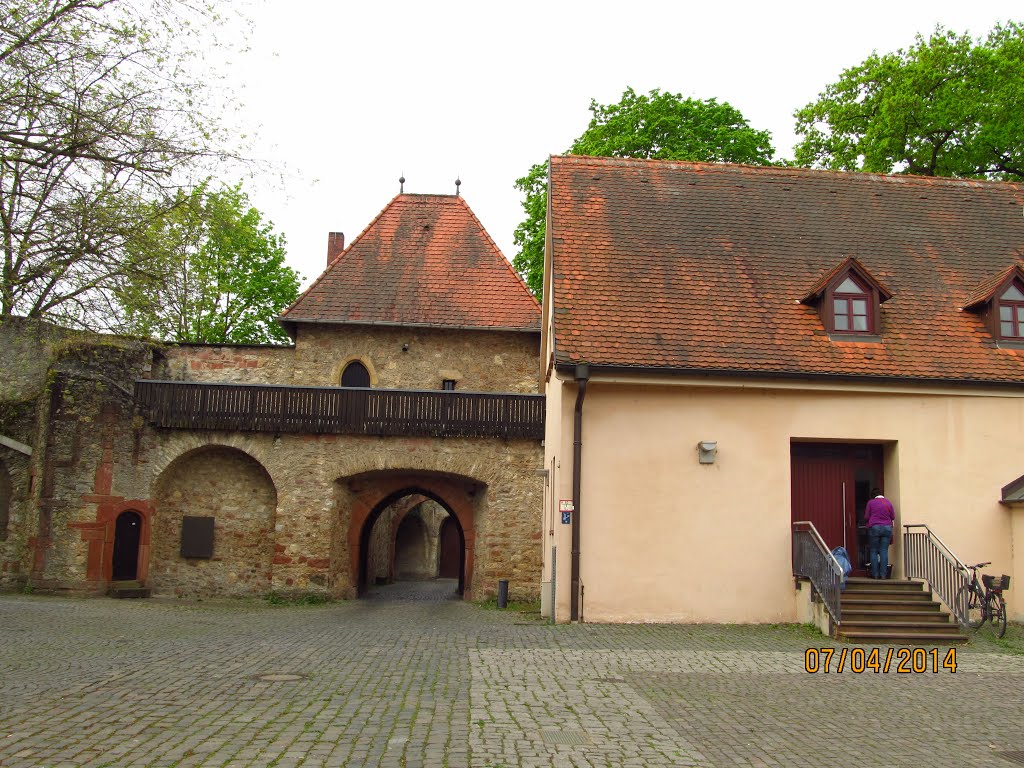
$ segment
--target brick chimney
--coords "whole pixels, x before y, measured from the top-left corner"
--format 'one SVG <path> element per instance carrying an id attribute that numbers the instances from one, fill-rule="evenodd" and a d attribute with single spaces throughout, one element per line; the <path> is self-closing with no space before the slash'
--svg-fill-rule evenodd
<path id="1" fill-rule="evenodd" d="M 330 232 L 328 236 L 327 259 L 326 259 L 328 266 L 344 251 L 345 244 L 344 232 Z"/>

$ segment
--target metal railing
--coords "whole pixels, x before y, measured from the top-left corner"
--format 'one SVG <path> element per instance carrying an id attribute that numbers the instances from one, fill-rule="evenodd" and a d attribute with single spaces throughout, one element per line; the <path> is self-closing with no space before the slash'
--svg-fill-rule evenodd
<path id="1" fill-rule="evenodd" d="M 840 596 L 844 570 L 828 548 L 811 521 L 798 521 L 793 523 L 793 572 L 795 576 L 808 578 L 837 626 L 841 620 Z"/>
<path id="2" fill-rule="evenodd" d="M 926 524 L 904 524 L 903 544 L 904 574 L 906 578 L 922 578 L 953 613 L 960 624 L 967 624 L 967 594 L 961 590 L 971 581 L 966 566 Z"/>
<path id="3" fill-rule="evenodd" d="M 135 384 L 135 397 L 146 409 L 149 421 L 156 426 L 168 428 L 233 430 L 282 433 L 347 434 L 385 436 L 544 438 L 544 395 L 414 390 L 226 384 L 139 380 Z"/>

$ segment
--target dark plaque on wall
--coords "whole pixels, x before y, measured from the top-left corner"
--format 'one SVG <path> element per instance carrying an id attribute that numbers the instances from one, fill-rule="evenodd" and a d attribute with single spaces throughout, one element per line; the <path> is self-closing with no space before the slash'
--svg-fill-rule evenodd
<path id="1" fill-rule="evenodd" d="M 181 557 L 186 558 L 212 558 L 214 541 L 214 517 L 209 517 L 184 516 L 182 522 L 181 547 Z"/>

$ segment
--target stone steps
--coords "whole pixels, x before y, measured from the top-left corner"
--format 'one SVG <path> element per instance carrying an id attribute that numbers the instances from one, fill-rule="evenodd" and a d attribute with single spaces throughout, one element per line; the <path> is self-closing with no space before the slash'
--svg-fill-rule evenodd
<path id="1" fill-rule="evenodd" d="M 922 583 L 902 580 L 875 580 L 863 578 L 850 578 L 841 598 L 841 622 L 836 629 L 836 637 L 850 642 L 880 644 L 914 644 L 943 645 L 964 643 L 968 640 L 959 627 Z"/>
<path id="2" fill-rule="evenodd" d="M 151 596 L 151 592 L 150 588 L 144 586 L 138 581 L 113 581 L 108 588 L 107 593 L 109 597 L 120 599 L 141 598 L 147 598 Z"/>

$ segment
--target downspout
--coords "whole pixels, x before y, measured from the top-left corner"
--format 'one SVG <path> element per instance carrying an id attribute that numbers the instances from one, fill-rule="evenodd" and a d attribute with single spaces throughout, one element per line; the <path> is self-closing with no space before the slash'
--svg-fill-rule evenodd
<path id="1" fill-rule="evenodd" d="M 582 409 L 590 373 L 589 366 L 585 364 L 575 366 L 575 379 L 578 387 L 574 413 L 574 428 L 572 494 L 573 507 L 571 533 L 572 538 L 570 616 L 570 621 L 578 621 L 580 617 L 579 605 L 580 589 L 580 515 L 582 440 Z"/>

